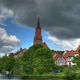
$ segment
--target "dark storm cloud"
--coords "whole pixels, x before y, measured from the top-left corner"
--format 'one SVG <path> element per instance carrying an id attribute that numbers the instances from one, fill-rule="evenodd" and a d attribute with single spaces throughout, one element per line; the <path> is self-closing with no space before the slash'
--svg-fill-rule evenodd
<path id="1" fill-rule="evenodd" d="M 8 8 L 14 11 L 15 15 L 17 15 L 17 21 L 23 24 L 25 24 L 31 26 L 35 26 L 37 21 L 36 17 L 38 16 L 36 15 L 39 15 L 41 20 L 41 27 L 45 30 L 49 32 L 50 32 L 51 35 L 55 35 L 57 38 L 62 39 L 78 38 L 80 38 L 80 0 L 0 0 L 0 5 Z"/>

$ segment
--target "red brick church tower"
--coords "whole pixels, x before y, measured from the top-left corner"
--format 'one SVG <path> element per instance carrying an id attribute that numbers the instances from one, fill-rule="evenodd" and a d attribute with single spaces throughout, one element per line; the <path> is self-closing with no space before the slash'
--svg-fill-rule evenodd
<path id="1" fill-rule="evenodd" d="M 42 44 L 43 43 L 42 39 L 41 30 L 39 16 L 38 19 L 37 25 L 35 29 L 35 31 L 34 42 L 35 46 L 37 44 Z"/>

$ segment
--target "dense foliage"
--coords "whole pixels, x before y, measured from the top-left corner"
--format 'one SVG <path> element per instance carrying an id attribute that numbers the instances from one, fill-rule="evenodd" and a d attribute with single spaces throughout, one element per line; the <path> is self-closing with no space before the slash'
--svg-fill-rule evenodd
<path id="1" fill-rule="evenodd" d="M 74 62 L 78 65 L 70 67 L 68 66 L 58 66 L 54 64 L 54 59 L 52 57 L 52 53 L 55 52 L 57 51 L 53 51 L 52 51 L 48 48 L 44 48 L 40 45 L 34 45 L 32 46 L 27 50 L 25 52 L 23 56 L 22 57 L 14 58 L 14 56 L 12 55 L 6 56 L 6 55 L 1 58 L 0 59 L 0 73 L 4 73 L 5 71 L 9 71 L 9 74 L 13 75 L 26 76 L 42 76 L 40 75 L 44 76 L 45 75 L 55 77 L 61 77 L 61 78 L 63 77 L 67 79 L 68 80 L 79 80 L 80 78 L 80 53 L 79 51 L 79 56 L 74 56 L 74 61 L 72 62 Z M 61 54 L 64 52 L 62 51 L 58 51 L 57 52 Z"/>
<path id="2" fill-rule="evenodd" d="M 54 59 L 53 61 L 51 50 L 47 48 L 43 48 L 43 47 L 39 45 L 35 46 L 35 45 L 30 48 L 29 49 L 27 52 L 26 51 L 23 57 L 23 60 L 26 62 L 24 68 L 25 72 L 29 74 L 33 74 L 32 73 L 35 75 L 43 74 L 44 73 L 48 73 L 52 71 L 54 67 Z"/>
<path id="3" fill-rule="evenodd" d="M 63 54 L 65 52 L 63 51 L 56 51 L 52 50 L 53 54 L 58 53 L 59 54 Z"/>
<path id="4" fill-rule="evenodd" d="M 15 66 L 15 60 L 13 56 L 5 56 L 7 55 L 3 56 L 4 57 L 0 58 L 0 71 L 7 71 L 11 72 L 12 70 Z"/>
<path id="5" fill-rule="evenodd" d="M 14 58 L 14 56 L 13 55 L 9 56 L 5 56 L 1 58 L 0 59 L 0 70 L 1 72 L 5 71 L 9 71 L 11 73 L 9 74 L 18 75 L 24 76 L 31 75 L 39 75 L 44 73 L 48 73 L 53 71 L 55 64 L 54 66 L 54 61 L 52 57 L 52 53 L 50 49 L 46 48 L 44 48 L 40 45 L 35 45 L 31 47 L 24 53 L 24 55 L 22 57 L 18 58 Z"/>
<path id="6" fill-rule="evenodd" d="M 74 58 L 73 62 L 76 63 L 77 67 L 80 68 L 80 51 L 78 51 L 78 55 L 74 56 Z"/>

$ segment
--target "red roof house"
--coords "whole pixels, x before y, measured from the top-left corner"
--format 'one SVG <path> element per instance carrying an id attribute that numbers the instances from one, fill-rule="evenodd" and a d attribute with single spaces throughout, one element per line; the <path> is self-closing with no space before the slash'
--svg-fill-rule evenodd
<path id="1" fill-rule="evenodd" d="M 53 55 L 53 57 L 55 60 L 55 64 L 59 66 L 63 66 L 66 65 L 66 61 L 62 54 L 56 53 Z"/>
<path id="2" fill-rule="evenodd" d="M 63 55 L 56 53 L 53 55 L 53 57 L 55 60 Z"/>
<path id="3" fill-rule="evenodd" d="M 77 50 L 73 51 L 75 50 L 67 51 L 69 50 L 65 51 L 63 55 L 65 58 L 71 56 L 73 56 L 79 53 L 78 52 Z"/>

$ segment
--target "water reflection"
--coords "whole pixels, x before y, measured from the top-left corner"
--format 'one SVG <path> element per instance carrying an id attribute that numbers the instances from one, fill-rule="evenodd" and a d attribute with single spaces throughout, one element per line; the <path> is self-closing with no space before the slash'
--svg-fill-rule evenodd
<path id="1" fill-rule="evenodd" d="M 50 78 L 47 79 L 37 78 L 36 79 L 30 78 L 28 79 L 28 77 L 22 78 L 14 76 L 8 76 L 0 74 L 0 80 L 64 80 L 66 79 L 56 79 L 52 78 L 48 79 Z"/>
<path id="2" fill-rule="evenodd" d="M 22 80 L 18 77 L 12 76 L 8 76 L 0 74 L 0 80 Z"/>

